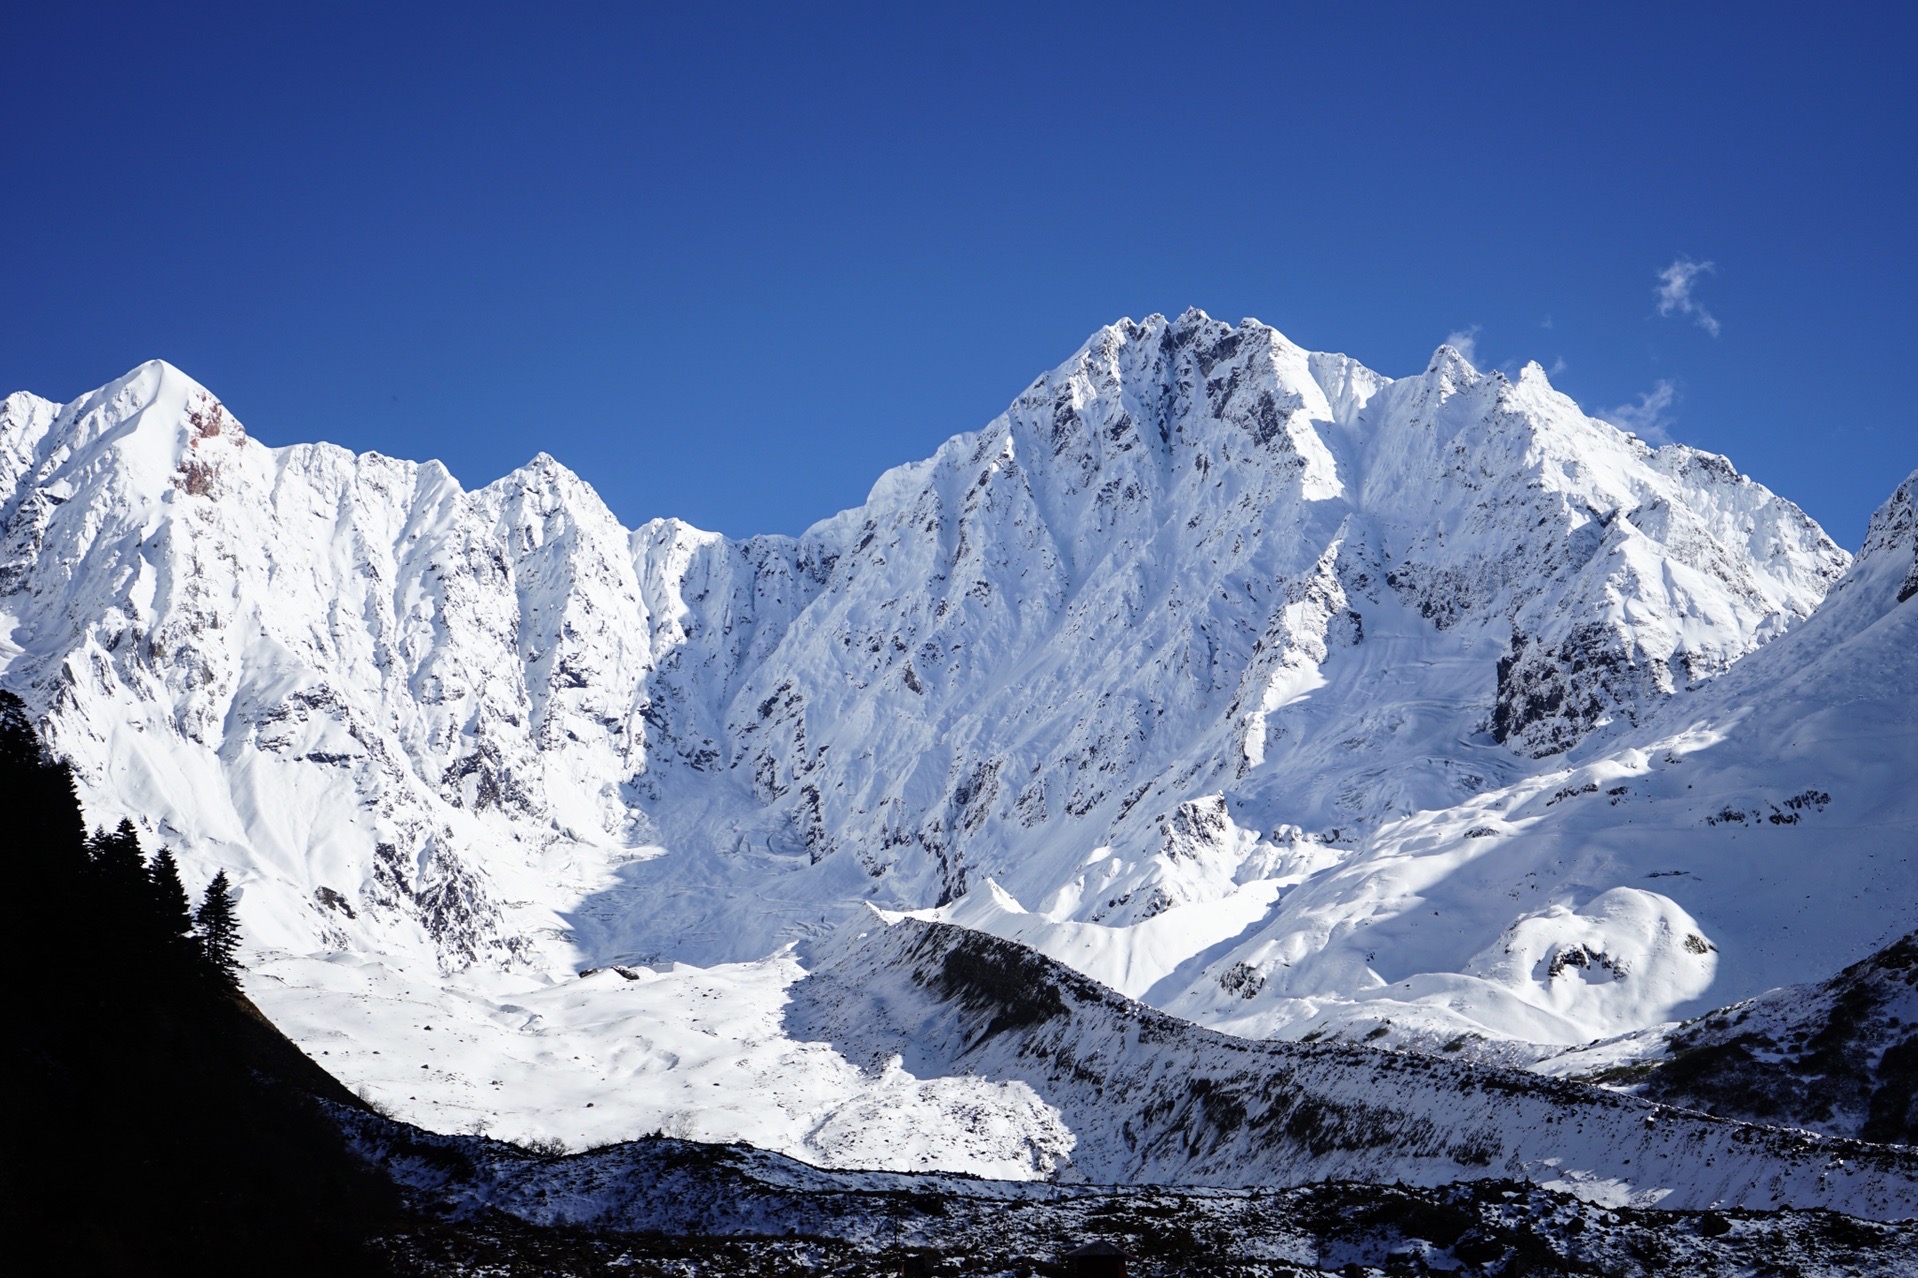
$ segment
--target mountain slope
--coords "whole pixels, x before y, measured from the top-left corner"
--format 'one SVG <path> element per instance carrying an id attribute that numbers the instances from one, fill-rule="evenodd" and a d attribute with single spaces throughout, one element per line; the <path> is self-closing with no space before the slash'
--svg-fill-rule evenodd
<path id="1" fill-rule="evenodd" d="M 1643 726 L 1572 751 L 1559 766 L 1454 805 L 1389 822 L 1345 862 L 1289 893 L 1262 924 L 1207 960 L 1211 982 L 1191 980 L 1163 1005 L 1178 1013 L 1251 1034 L 1346 1026 L 1367 1032 L 1390 1021 L 1394 1040 L 1437 1044 L 1499 1026 L 1535 1042 L 1569 1043 L 1623 1031 L 1829 973 L 1909 931 L 1918 883 L 1910 853 L 1918 833 L 1918 801 L 1905 781 L 1918 759 L 1918 622 L 1905 586 L 1918 551 L 1909 479 L 1874 517 L 1864 552 L 1813 617 L 1689 697 L 1675 699 Z"/>
<path id="2" fill-rule="evenodd" d="M 1577 1077 L 1626 1088 L 1642 1096 L 1749 1121 L 1785 1125 L 1878 1142 L 1911 1145 L 1918 1133 L 1912 1100 L 1918 1095 L 1918 962 L 1918 935 L 1909 935 L 1824 982 L 1782 988 L 1675 1026 L 1664 1026 L 1549 1057 L 1534 1067 L 1543 1074 Z"/>
<path id="3" fill-rule="evenodd" d="M 1911 1215 L 1917 1164 L 1908 1150 L 1824 1141 L 1803 1133 L 1744 1126 L 1532 1075 L 1365 1047 L 1253 1042 L 1213 1033 L 1133 1003 L 1017 945 L 951 926 L 905 919 L 836 940 L 795 995 L 788 1019 L 796 1037 L 824 1040 L 876 1069 L 893 1059 L 919 1074 L 966 1071 L 1025 1082 L 1060 1113 L 1074 1135 L 1071 1174 L 1097 1182 L 1272 1186 L 1349 1178 L 1431 1185 L 1492 1174 L 1521 1178 L 1599 1201 L 1655 1203 L 1671 1208 L 1821 1206 L 1884 1219 Z"/>
<path id="4" fill-rule="evenodd" d="M 1515 1181 L 1489 1178 L 1438 1188 L 1342 1183 L 1254 1191 L 1015 1184 L 956 1177 L 818 1171 L 756 1150 L 644 1139 L 558 1160 L 470 1137 L 434 1137 L 361 1118 L 354 1123 L 362 1148 L 452 1217 L 448 1224 L 384 1241 L 410 1274 L 468 1274 L 482 1261 L 496 1273 L 681 1275 L 711 1269 L 739 1275 L 894 1273 L 920 1267 L 982 1273 L 1048 1273 L 1059 1266 L 1060 1253 L 1092 1239 L 1119 1243 L 1132 1254 L 1134 1273 L 1341 1274 L 1360 1272 L 1631 1276 L 1668 1273 L 1731 1278 L 1776 1270 L 1811 1277 L 1909 1274 L 1918 1255 L 1918 1241 L 1906 1224 L 1881 1225 L 1823 1211 L 1686 1211 L 1603 1206 Z"/>

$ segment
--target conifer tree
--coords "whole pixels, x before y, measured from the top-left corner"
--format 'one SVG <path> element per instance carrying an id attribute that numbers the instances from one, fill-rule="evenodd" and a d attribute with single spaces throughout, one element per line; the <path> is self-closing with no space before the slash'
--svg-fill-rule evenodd
<path id="1" fill-rule="evenodd" d="M 90 839 L 88 845 L 89 857 L 107 890 L 130 896 L 137 892 L 135 885 L 145 880 L 145 867 L 136 830 L 129 819 L 123 819 L 113 832 L 97 831 Z"/>
<path id="2" fill-rule="evenodd" d="M 59 934 L 58 912 L 49 909 L 49 902 L 83 900 L 95 892 L 88 865 L 88 837 L 69 766 L 47 759 L 31 718 L 19 697 L 0 689 L 0 810 L 7 814 L 6 842 L 20 853 L 9 859 L 10 891 L 0 897 L 0 925 L 13 943 L 34 951 L 52 943 Z"/>
<path id="3" fill-rule="evenodd" d="M 24 704 L 16 694 L 0 690 L 0 768 L 11 774 L 27 771 L 39 764 L 41 757 L 38 737 Z"/>
<path id="4" fill-rule="evenodd" d="M 0 1094 L 10 1101 L 0 1130 L 0 1255 L 29 1254 L 39 1240 L 65 1273 L 372 1275 L 394 1272 L 359 1241 L 388 1230 L 398 1205 L 385 1181 L 347 1150 L 335 1123 L 305 1097 L 313 1091 L 339 1100 L 344 1095 L 247 1005 L 232 984 L 238 940 L 235 893 L 223 874 L 208 891 L 194 935 L 175 857 L 163 849 L 148 863 L 131 822 L 89 836 L 70 767 L 48 757 L 20 700 L 0 690 L 0 850 L 7 854 L 8 889 L 0 894 L 0 930 L 16 953 L 60 958 L 10 991 L 7 1031 L 0 1035 Z"/>
<path id="5" fill-rule="evenodd" d="M 136 830 L 129 820 L 123 820 L 113 832 L 98 831 L 87 841 L 95 924 L 103 934 L 119 938 L 122 945 L 139 933 L 151 936 L 150 888 Z"/>
<path id="6" fill-rule="evenodd" d="M 86 830 L 77 780 L 68 761 L 61 760 L 40 763 L 35 777 L 36 797 L 28 823 L 30 833 L 68 872 L 76 874 L 82 869 L 85 856 Z"/>
<path id="7" fill-rule="evenodd" d="M 210 884 L 195 917 L 202 954 L 213 969 L 229 982 L 236 979 L 239 966 L 237 957 L 240 939 L 235 897 L 224 870 L 218 872 Z"/>
<path id="8" fill-rule="evenodd" d="M 188 944 L 194 925 L 190 902 L 181 880 L 176 862 L 170 848 L 163 848 L 147 867 L 152 915 L 160 940 L 170 948 L 176 950 Z"/>

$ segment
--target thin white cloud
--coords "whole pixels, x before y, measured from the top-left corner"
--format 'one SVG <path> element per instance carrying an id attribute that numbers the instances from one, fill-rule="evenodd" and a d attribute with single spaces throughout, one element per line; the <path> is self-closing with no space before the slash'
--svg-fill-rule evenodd
<path id="1" fill-rule="evenodd" d="M 1658 300 L 1658 315 L 1666 317 L 1680 315 L 1691 318 L 1696 324 L 1715 337 L 1720 334 L 1721 322 L 1693 297 L 1693 290 L 1700 276 L 1715 271 L 1715 265 L 1712 261 L 1697 262 L 1681 254 L 1669 266 L 1658 272 L 1659 283 L 1654 292 Z"/>
<path id="2" fill-rule="evenodd" d="M 1651 390 L 1640 395 L 1637 402 L 1599 411 L 1596 416 L 1636 435 L 1652 444 L 1663 445 L 1673 442 L 1668 430 L 1674 421 L 1671 411 L 1678 397 L 1674 383 L 1668 379 L 1659 379 Z"/>
<path id="3" fill-rule="evenodd" d="M 1541 321 L 1539 326 L 1543 329 L 1548 330 L 1554 329 L 1554 320 L 1552 314 L 1547 313 Z"/>
<path id="4" fill-rule="evenodd" d="M 1476 367 L 1478 363 L 1478 354 L 1476 344 L 1476 338 L 1482 326 L 1475 323 L 1467 329 L 1454 331 L 1448 334 L 1443 343 L 1456 349 L 1465 360 Z"/>
<path id="5" fill-rule="evenodd" d="M 1547 379 L 1556 379 L 1568 370 L 1568 365 L 1562 355 L 1556 357 L 1552 366 L 1547 371 Z"/>

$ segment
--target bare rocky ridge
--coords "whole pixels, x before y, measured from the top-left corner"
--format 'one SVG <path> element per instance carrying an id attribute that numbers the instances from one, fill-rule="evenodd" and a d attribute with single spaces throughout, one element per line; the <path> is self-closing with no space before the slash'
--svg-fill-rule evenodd
<path id="1" fill-rule="evenodd" d="M 358 1119 L 361 1146 L 450 1217 L 444 1224 L 382 1240 L 407 1273 L 464 1274 L 480 1259 L 501 1273 L 683 1275 L 711 1268 L 742 1275 L 829 1274 L 878 1278 L 918 1266 L 993 1274 L 1050 1273 L 1064 1250 L 1095 1238 L 1121 1244 L 1133 1255 L 1129 1271 L 1147 1277 L 1203 1273 L 1245 1278 L 1294 1278 L 1323 1274 L 1642 1274 L 1741 1275 L 1774 1271 L 1815 1275 L 1904 1275 L 1918 1258 L 1912 1229 L 1823 1212 L 1684 1211 L 1602 1206 L 1516 1181 L 1488 1178 L 1438 1189 L 1333 1182 L 1286 1190 L 1228 1191 L 1142 1186 L 1009 1185 L 966 1178 L 822 1172 L 754 1150 L 648 1139 L 557 1160 L 469 1137 L 437 1137 Z"/>

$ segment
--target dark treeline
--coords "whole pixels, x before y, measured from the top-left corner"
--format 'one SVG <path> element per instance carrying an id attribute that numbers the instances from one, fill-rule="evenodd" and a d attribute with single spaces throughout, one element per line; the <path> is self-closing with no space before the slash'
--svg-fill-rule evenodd
<path id="1" fill-rule="evenodd" d="M 0 840 L 11 880 L 3 908 L 12 964 L 9 1028 L 0 1044 L 0 1084 L 9 1112 L 0 1127 L 0 1228 L 11 1254 L 44 1256 L 46 1272 L 76 1274 L 379 1273 L 361 1243 L 396 1218 L 391 1186 L 351 1155 L 314 1096 L 349 1105 L 359 1103 L 265 1021 L 236 985 L 239 932 L 232 891 L 221 874 L 194 907 L 170 852 L 144 850 L 132 824 L 89 835 L 68 767 L 47 757 L 20 700 L 0 691 Z"/>

